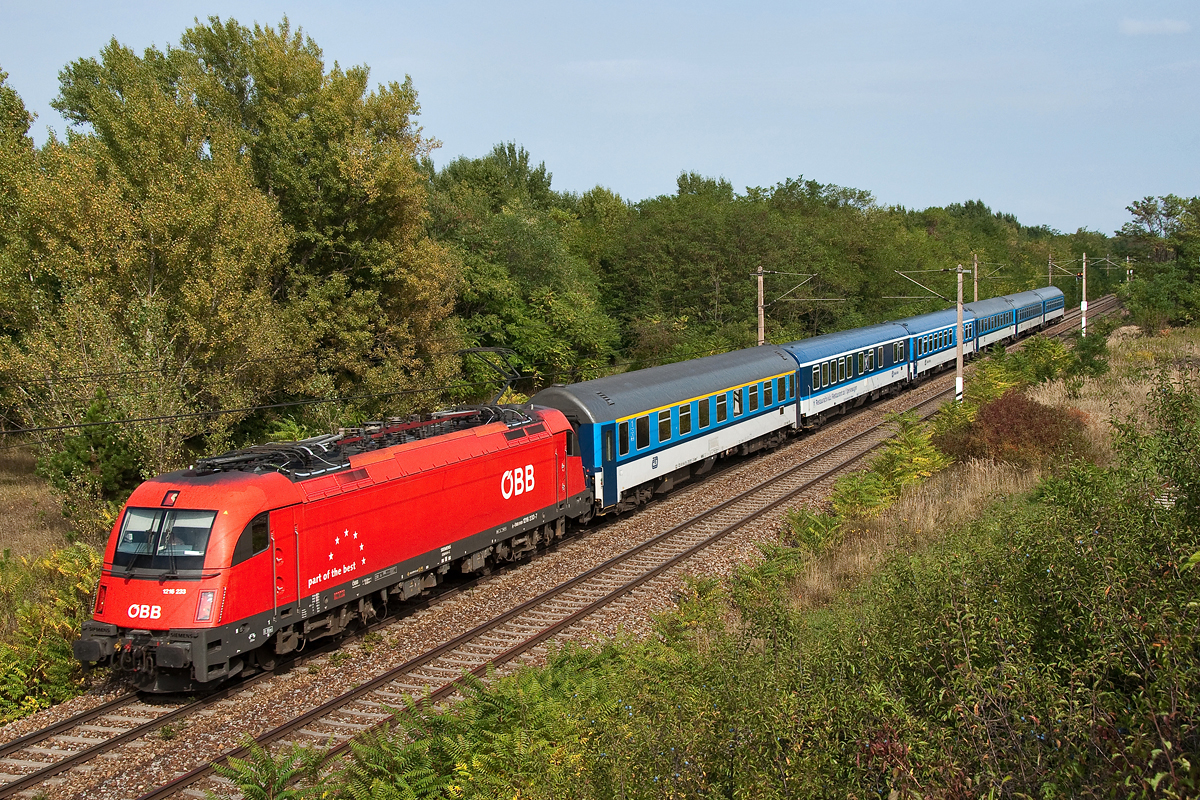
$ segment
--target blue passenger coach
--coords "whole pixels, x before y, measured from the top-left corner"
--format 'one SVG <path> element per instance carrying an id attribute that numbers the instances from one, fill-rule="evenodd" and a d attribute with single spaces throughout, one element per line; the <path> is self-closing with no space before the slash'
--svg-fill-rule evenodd
<path id="1" fill-rule="evenodd" d="M 1006 296 L 1014 306 L 1016 325 L 1016 331 L 1018 335 L 1041 327 L 1045 321 L 1044 300 L 1040 293 L 1032 290 Z"/>
<path id="2" fill-rule="evenodd" d="M 822 335 L 789 343 L 782 346 L 795 360 L 798 367 L 797 378 L 800 394 L 797 425 L 803 427 L 822 423 L 833 413 L 878 397 L 884 391 L 893 391 L 907 379 L 906 329 L 895 323 L 883 323 L 862 328 Z"/>
<path id="3" fill-rule="evenodd" d="M 1050 286 L 1031 290 L 1042 298 L 1044 306 L 1044 323 L 1049 323 L 1064 316 L 1065 297 L 1062 291 L 1056 287 Z"/>
<path id="4" fill-rule="evenodd" d="M 625 373 L 570 385 L 554 385 L 543 390 L 530 399 L 533 404 L 559 409 L 578 430 L 581 455 L 601 510 L 623 510 L 647 501 L 655 491 L 666 491 L 676 483 L 709 470 L 718 456 L 780 445 L 796 423 L 796 363 L 783 349 L 763 346 Z"/>
<path id="5" fill-rule="evenodd" d="M 970 313 L 975 322 L 975 350 L 982 350 L 994 343 L 1015 337 L 1016 333 L 1014 317 L 1014 306 L 1007 297 L 1002 296 L 964 304 L 964 315 Z"/>
<path id="6" fill-rule="evenodd" d="M 915 379 L 956 360 L 956 344 L 955 331 L 957 324 L 957 309 L 947 309 L 904 319 L 898 322 L 909 334 L 908 348 L 911 356 L 910 379 Z M 973 314 L 964 307 L 964 356 L 975 352 L 973 335 L 975 319 Z"/>

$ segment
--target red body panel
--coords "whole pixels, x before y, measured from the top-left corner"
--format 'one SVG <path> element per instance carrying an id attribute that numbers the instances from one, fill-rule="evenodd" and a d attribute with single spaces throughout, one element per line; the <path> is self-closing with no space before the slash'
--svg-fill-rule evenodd
<path id="1" fill-rule="evenodd" d="M 496 423 L 350 457 L 351 469 L 295 484 L 276 472 L 227 472 L 198 476 L 173 473 L 143 483 L 131 496 L 126 506 L 159 508 L 167 491 L 179 490 L 172 508 L 217 511 L 200 581 L 113 577 L 111 569 L 122 520 L 117 520 L 105 554 L 105 607 L 93 619 L 121 627 L 152 630 L 214 627 L 299 602 L 320 591 L 442 548 L 473 535 L 505 528 L 584 490 L 581 458 L 565 456 L 567 421 L 556 409 L 538 409 L 545 430 L 510 441 L 505 424 Z M 270 545 L 268 550 L 230 568 L 235 543 L 250 520 L 263 511 L 270 511 Z M 198 623 L 195 618 L 200 591 L 216 592 L 211 621 Z"/>
<path id="2" fill-rule="evenodd" d="M 441 548 L 467 536 L 496 528 L 556 503 L 556 456 L 563 450 L 564 438 L 546 431 L 513 443 L 506 442 L 504 425 L 493 425 L 397 447 L 390 458 L 377 460 L 362 467 L 369 477 L 349 484 L 350 492 L 304 504 L 299 537 L 299 592 L 301 599 L 323 589 Z M 321 479 L 322 486 L 303 485 L 307 491 L 322 491 L 330 479 Z M 358 464 L 354 470 L 330 478 L 356 474 Z M 525 488 L 532 476 L 533 490 Z"/>

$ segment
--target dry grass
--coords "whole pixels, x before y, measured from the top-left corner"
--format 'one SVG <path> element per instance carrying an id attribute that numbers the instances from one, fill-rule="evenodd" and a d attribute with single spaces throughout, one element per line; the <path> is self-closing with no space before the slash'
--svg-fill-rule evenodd
<path id="1" fill-rule="evenodd" d="M 880 515 L 869 519 L 850 521 L 844 524 L 842 538 L 818 558 L 814 559 L 791 587 L 792 602 L 799 608 L 821 607 L 875 571 L 892 552 L 899 548 L 914 549 L 940 536 L 949 529 L 975 518 L 987 507 L 998 500 L 1031 490 L 1041 477 L 1036 470 L 974 459 L 966 464 L 957 464 L 935 475 L 924 483 L 905 491 L 900 500 Z"/>
<path id="2" fill-rule="evenodd" d="M 1148 423 L 1147 404 L 1150 393 L 1163 369 L 1176 380 L 1186 373 L 1194 375 L 1200 364 L 1200 329 L 1175 329 L 1156 336 L 1143 336 L 1138 326 L 1126 326 L 1113 332 L 1108 338 L 1110 372 L 1099 377 L 1080 380 L 1060 379 L 1029 388 L 1028 395 L 1033 401 L 1052 406 L 1076 408 L 1088 415 L 1088 435 L 1098 454 L 1111 457 L 1111 421 L 1131 419 L 1142 424 Z"/>
<path id="3" fill-rule="evenodd" d="M 60 502 L 47 482 L 34 474 L 37 459 L 30 451 L 20 448 L 0 451 L 0 522 L 0 549 L 10 550 L 14 557 L 38 557 L 67 544 L 71 526 L 62 514 Z"/>

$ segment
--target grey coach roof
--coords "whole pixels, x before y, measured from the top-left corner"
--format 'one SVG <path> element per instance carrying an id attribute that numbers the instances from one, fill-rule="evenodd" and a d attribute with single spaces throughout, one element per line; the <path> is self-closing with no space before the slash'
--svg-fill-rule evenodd
<path id="1" fill-rule="evenodd" d="M 762 346 L 635 371 L 564 386 L 550 386 L 531 397 L 531 403 L 561 410 L 568 418 L 581 423 L 600 423 L 634 415 L 716 392 L 729 387 L 753 382 L 796 369 L 796 362 L 781 349 L 773 346 Z"/>
<path id="2" fill-rule="evenodd" d="M 870 348 L 907 337 L 909 332 L 898 323 L 888 322 L 866 327 L 831 333 L 786 343 L 783 348 L 790 352 L 802 366 L 810 363 L 846 353 Z"/>

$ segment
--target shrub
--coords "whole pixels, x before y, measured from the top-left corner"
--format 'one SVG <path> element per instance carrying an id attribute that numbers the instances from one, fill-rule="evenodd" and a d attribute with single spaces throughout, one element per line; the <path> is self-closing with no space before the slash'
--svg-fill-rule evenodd
<path id="1" fill-rule="evenodd" d="M 82 622 L 89 617 L 102 557 L 98 551 L 88 545 L 80 543 L 35 560 L 11 558 L 6 551 L 0 565 L 0 617 L 5 624 L 0 644 L 0 720 L 8 722 L 79 694 L 81 687 L 81 670 L 71 651 L 71 643 L 78 636 Z"/>
<path id="2" fill-rule="evenodd" d="M 971 423 L 935 434 L 932 441 L 938 448 L 960 462 L 974 458 L 985 458 L 1026 466 L 1039 466 L 1061 461 L 1072 456 L 1083 457 L 1090 455 L 1090 446 L 1085 436 L 1086 419 L 1082 412 L 1043 405 L 1030 399 L 1020 391 L 1010 390 L 1001 397 L 982 406 Z"/>

